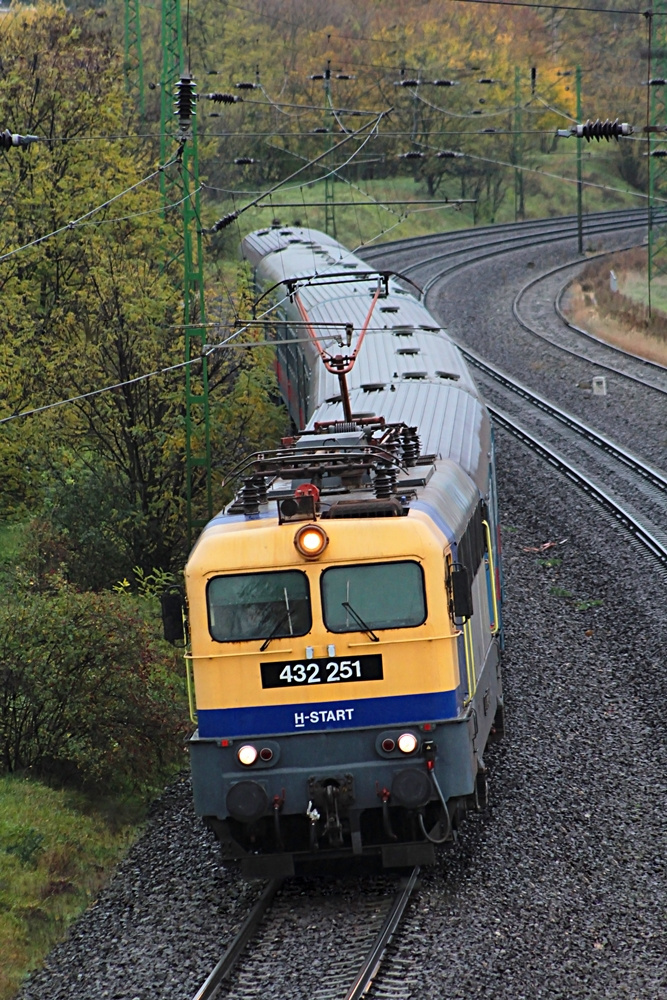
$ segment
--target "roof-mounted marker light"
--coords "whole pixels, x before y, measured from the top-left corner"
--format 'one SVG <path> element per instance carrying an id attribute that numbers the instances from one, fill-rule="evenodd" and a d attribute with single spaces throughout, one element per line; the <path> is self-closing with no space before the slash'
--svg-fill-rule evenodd
<path id="1" fill-rule="evenodd" d="M 294 537 L 294 543 L 297 551 L 307 559 L 314 559 L 319 558 L 328 544 L 329 539 L 325 531 L 318 524 L 306 524 L 299 528 Z"/>

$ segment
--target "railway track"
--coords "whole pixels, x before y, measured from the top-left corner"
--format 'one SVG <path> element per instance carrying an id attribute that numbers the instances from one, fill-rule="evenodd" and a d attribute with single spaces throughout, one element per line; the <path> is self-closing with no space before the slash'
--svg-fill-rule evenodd
<path id="1" fill-rule="evenodd" d="M 407 277 L 419 274 L 422 296 L 425 300 L 432 288 L 465 268 L 518 250 L 575 239 L 577 233 L 575 216 L 562 218 L 492 226 L 440 234 L 419 240 L 409 239 L 374 248 L 364 248 L 363 255 L 368 261 L 384 260 L 398 273 Z M 584 237 L 589 240 L 594 237 L 607 236 L 614 233 L 643 229 L 646 224 L 646 213 L 639 210 L 627 210 L 611 213 L 597 213 L 584 217 Z"/>
<path id="2" fill-rule="evenodd" d="M 358 1000 L 365 995 L 378 972 L 386 952 L 418 884 L 419 868 L 415 868 L 407 878 L 401 880 L 393 895 L 386 893 L 357 895 L 352 907 L 348 895 L 337 896 L 320 887 L 302 892 L 282 880 L 274 880 L 268 884 L 226 951 L 194 996 L 192 1000 L 263 1000 L 267 997 L 302 996 L 311 1000 Z M 289 966 L 289 941 L 301 933 L 309 937 L 311 961 L 307 969 Z"/>
<path id="3" fill-rule="evenodd" d="M 514 319 L 526 332 L 561 352 L 591 364 L 602 371 L 654 390 L 663 395 L 667 394 L 667 367 L 640 357 L 597 338 L 569 322 L 563 311 L 562 298 L 572 279 L 570 275 L 563 283 L 561 275 L 581 266 L 583 259 L 557 264 L 523 283 L 515 294 L 511 306 Z M 392 258 L 403 275 L 423 275 L 422 297 L 435 299 L 447 282 L 467 269 L 489 259 L 506 255 L 528 248 L 574 238 L 576 231 L 576 217 L 545 221 L 506 227 L 502 226 L 437 236 L 425 241 L 426 245 L 445 249 L 424 256 L 424 247 L 409 240 L 392 246 Z M 633 230 L 646 221 L 642 212 L 626 211 L 588 216 L 583 230 L 588 238 Z M 605 256 L 629 247 L 616 247 L 585 257 L 586 261 Z M 413 263 L 401 261 L 401 254 L 408 254 Z M 381 249 L 372 251 L 373 257 L 381 257 Z M 435 301 L 428 305 L 437 314 Z M 638 235 L 631 246 L 641 242 Z M 431 273 L 432 265 L 437 265 L 437 272 Z M 418 261 L 413 260 L 415 253 L 420 254 Z"/>
<path id="4" fill-rule="evenodd" d="M 575 417 L 530 390 L 468 350 L 462 349 L 467 361 L 476 369 L 478 382 L 487 396 L 487 400 L 495 421 L 564 474 L 609 511 L 667 568 L 667 476 Z"/>
<path id="5" fill-rule="evenodd" d="M 477 378 L 498 423 L 583 489 L 629 530 L 662 564 L 667 567 L 667 478 L 653 466 L 629 450 L 618 445 L 583 420 L 553 404 L 512 375 L 489 363 L 459 340 L 458 345 L 477 372 Z M 595 366 L 595 373 L 608 372 L 616 388 L 621 379 L 664 397 L 667 393 L 667 369 L 593 338 L 570 324 L 562 312 L 563 274 L 581 266 L 581 259 L 556 265 L 521 283 L 512 300 L 512 315 L 524 331 L 559 351 Z M 423 297 L 434 297 L 455 275 L 491 257 L 500 257 L 538 244 L 574 238 L 577 220 L 553 220 L 511 228 L 495 227 L 475 233 L 451 234 L 432 241 L 425 256 L 421 247 L 421 260 L 404 265 L 400 254 L 414 255 L 420 248 L 408 240 L 398 246 L 398 265 L 406 275 L 424 275 Z M 624 212 L 586 219 L 585 238 L 633 229 L 646 220 L 642 213 Z"/>
<path id="6" fill-rule="evenodd" d="M 572 277 L 562 282 L 561 274 L 581 266 L 581 262 L 577 261 L 551 268 L 523 285 L 514 298 L 512 305 L 513 314 L 518 323 L 532 335 L 568 354 L 594 363 L 599 368 L 667 395 L 667 368 L 659 363 L 648 360 L 600 339 L 569 322 L 563 311 L 562 301 L 564 293 L 571 283 Z M 615 250 L 593 255 L 590 260 L 619 251 Z M 554 313 L 558 320 L 554 324 Z"/>
<path id="7" fill-rule="evenodd" d="M 666 366 L 624 349 L 616 345 L 612 346 L 606 341 L 581 328 L 570 322 L 564 310 L 563 301 L 565 295 L 569 289 L 573 278 L 568 278 L 558 291 L 553 304 L 556 313 L 563 325 L 582 337 L 601 345 L 606 349 L 614 351 L 617 355 L 631 358 L 640 363 L 641 367 L 645 369 L 656 369 L 662 371 L 667 370 Z M 610 251 L 604 254 L 610 253 L 618 251 Z M 547 277 L 544 274 L 541 278 Z"/>

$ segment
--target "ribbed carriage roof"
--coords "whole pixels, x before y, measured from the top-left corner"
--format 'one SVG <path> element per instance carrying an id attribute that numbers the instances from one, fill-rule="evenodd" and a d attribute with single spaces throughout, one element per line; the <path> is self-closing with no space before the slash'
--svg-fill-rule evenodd
<path id="1" fill-rule="evenodd" d="M 285 248 L 300 246 L 301 250 L 307 251 L 310 243 L 311 260 L 316 260 L 313 251 L 320 247 L 323 249 L 331 247 L 343 250 L 340 244 L 333 238 L 322 232 L 301 227 L 282 226 L 255 231 L 244 238 L 242 242 L 243 255 L 255 267 L 269 254 Z"/>
<path id="2" fill-rule="evenodd" d="M 486 409 L 479 399 L 458 387 L 455 383 L 441 384 L 425 381 L 398 384 L 393 391 L 389 389 L 367 393 L 360 389 L 352 390 L 350 394 L 352 412 L 382 415 L 388 423 L 402 422 L 418 428 L 422 453 L 450 459 L 467 472 L 483 491 L 491 444 L 489 419 Z M 314 413 L 309 426 L 318 421 L 343 420 L 341 402 L 322 404 Z"/>
<path id="3" fill-rule="evenodd" d="M 490 427 L 488 415 L 460 352 L 421 303 L 390 278 L 388 295 L 377 302 L 357 361 L 347 377 L 353 414 L 370 413 L 383 416 L 389 422 L 404 422 L 419 429 L 422 453 L 448 458 L 466 471 L 482 490 L 485 479 L 490 447 Z M 243 253 L 256 267 L 258 277 L 266 287 L 287 279 L 316 275 L 321 279 L 299 287 L 299 296 L 313 324 L 351 322 L 357 335 L 366 319 L 378 279 L 341 282 L 337 277 L 327 284 L 322 280 L 329 273 L 353 276 L 355 272 L 367 272 L 373 268 L 325 234 L 299 226 L 257 231 L 243 240 Z M 343 419 L 341 403 L 326 401 L 340 396 L 339 378 L 317 365 L 311 385 L 311 425 L 316 421 Z M 295 304 L 285 299 L 280 308 L 288 320 L 302 318 Z M 333 339 L 322 342 L 334 354 L 342 352 Z M 320 327 L 317 333 L 326 338 L 327 327 Z"/>
<path id="4" fill-rule="evenodd" d="M 314 325 L 330 323 L 352 323 L 356 334 L 366 321 L 378 279 L 353 280 L 355 272 L 367 272 L 373 268 L 326 235 L 314 230 L 293 227 L 279 230 L 264 230 L 251 234 L 243 240 L 243 253 L 256 266 L 259 279 L 268 287 L 286 279 L 318 275 L 318 281 L 299 287 L 299 297 Z M 460 386 L 473 394 L 477 393 L 476 387 L 459 352 L 423 305 L 391 279 L 388 295 L 377 302 L 370 321 L 369 329 L 355 365 L 348 378 L 350 388 L 370 383 L 385 383 L 411 373 L 424 373 L 429 377 L 437 377 L 437 371 L 458 376 Z M 336 377 L 323 371 L 317 374 L 317 398 L 312 401 L 316 406 L 327 397 L 336 394 L 338 382 Z M 324 346 L 334 354 L 341 352 L 334 338 L 326 337 L 330 328 L 322 325 L 318 331 Z M 281 304 L 281 312 L 289 319 L 300 320 L 301 316 L 295 304 L 286 299 Z M 336 274 L 331 283 L 325 283 L 327 274 Z M 339 275 L 353 279 L 348 282 L 340 279 Z"/>

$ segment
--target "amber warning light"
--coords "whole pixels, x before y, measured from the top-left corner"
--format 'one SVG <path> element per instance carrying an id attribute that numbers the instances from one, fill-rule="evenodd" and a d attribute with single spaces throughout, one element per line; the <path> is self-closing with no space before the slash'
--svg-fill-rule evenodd
<path id="1" fill-rule="evenodd" d="M 328 537 L 325 531 L 317 524 L 307 524 L 299 528 L 295 535 L 294 540 L 295 547 L 300 554 L 309 559 L 316 559 L 321 555 L 328 544 Z"/>

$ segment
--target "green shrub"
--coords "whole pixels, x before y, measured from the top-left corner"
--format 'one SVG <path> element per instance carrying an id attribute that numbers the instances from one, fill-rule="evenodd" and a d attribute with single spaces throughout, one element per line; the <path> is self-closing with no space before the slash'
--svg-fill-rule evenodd
<path id="1" fill-rule="evenodd" d="M 26 771 L 98 791 L 145 790 L 159 786 L 182 762 L 187 717 L 181 667 L 176 654 L 160 640 L 157 614 L 152 622 L 147 615 L 147 603 L 125 594 L 79 593 L 61 581 L 49 592 L 29 592 L 9 597 L 0 612 L 0 771 L 6 773 Z"/>
<path id="2" fill-rule="evenodd" d="M 33 523 L 26 543 L 34 562 L 48 564 L 56 557 L 68 581 L 83 590 L 98 590 L 110 588 L 114 581 L 128 574 L 133 564 L 130 540 L 132 533 L 142 521 L 141 512 L 132 506 L 121 483 L 97 460 L 93 460 L 93 469 L 73 462 L 71 467 L 51 471 L 44 493 L 43 509 Z"/>

